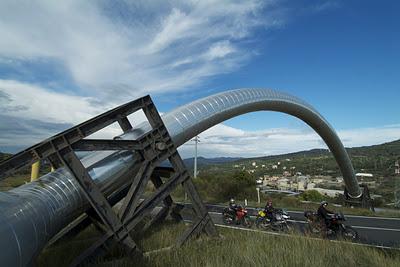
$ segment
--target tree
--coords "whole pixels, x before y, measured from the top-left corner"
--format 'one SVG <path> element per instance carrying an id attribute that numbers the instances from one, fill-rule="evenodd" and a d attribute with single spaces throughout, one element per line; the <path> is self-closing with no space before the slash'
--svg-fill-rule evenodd
<path id="1" fill-rule="evenodd" d="M 300 197 L 304 200 L 307 201 L 319 202 L 326 199 L 327 197 L 319 193 L 318 191 L 314 190 L 306 190 L 308 191 L 303 192 Z"/>

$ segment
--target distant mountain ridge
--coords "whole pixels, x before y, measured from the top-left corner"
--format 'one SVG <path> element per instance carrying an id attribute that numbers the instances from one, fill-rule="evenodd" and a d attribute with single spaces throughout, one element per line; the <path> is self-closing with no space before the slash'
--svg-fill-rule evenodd
<path id="1" fill-rule="evenodd" d="M 393 141 L 376 145 L 346 148 L 346 149 L 350 156 L 393 156 L 398 155 L 400 158 L 400 139 Z M 285 158 L 302 157 L 306 156 L 313 157 L 324 156 L 331 155 L 331 152 L 327 149 L 312 149 L 308 150 L 283 154 L 267 156 L 246 158 L 248 159 L 261 160 L 280 159 Z"/>
<path id="2" fill-rule="evenodd" d="M 198 157 L 198 165 L 204 165 L 226 163 L 244 160 L 268 160 L 281 159 L 303 157 L 315 157 L 328 156 L 332 153 L 327 149 L 310 149 L 312 150 L 307 150 L 282 154 L 266 156 L 245 158 L 243 157 L 222 157 L 210 158 Z M 394 141 L 376 145 L 357 147 L 351 147 L 346 149 L 350 156 L 378 156 L 382 157 L 389 156 L 396 156 L 400 157 L 400 139 Z M 188 167 L 194 166 L 193 165 L 194 158 L 188 158 L 184 160 Z"/>
<path id="3" fill-rule="evenodd" d="M 241 157 L 221 157 L 211 158 L 199 157 L 198 156 L 197 161 L 198 166 L 211 165 L 216 164 L 220 164 L 238 161 L 238 160 L 245 159 Z M 187 158 L 183 160 L 185 164 L 188 168 L 193 168 L 194 164 L 194 159 L 193 157 L 191 158 Z"/>
<path id="4" fill-rule="evenodd" d="M 250 160 L 276 160 L 289 158 L 310 157 L 316 157 L 331 156 L 330 150 L 326 149 L 310 149 L 312 150 L 301 151 L 277 155 L 264 156 L 260 157 L 252 157 L 248 158 L 240 157 L 224 157 L 206 158 L 201 156 L 197 158 L 197 163 L 199 167 L 201 166 L 218 164 L 229 163 L 237 161 Z M 384 158 L 389 157 L 391 158 L 396 157 L 400 158 L 400 139 L 394 141 L 376 145 L 368 146 L 346 148 L 346 149 L 351 157 L 373 157 Z M 184 159 L 184 162 L 188 168 L 193 168 L 194 162 L 194 157 Z M 1 161 L 11 156 L 11 154 L 5 153 L 0 152 L 0 161 Z"/>
<path id="5" fill-rule="evenodd" d="M 226 170 L 232 168 L 233 161 L 236 165 L 249 166 L 252 162 L 256 162 L 256 165 L 267 165 L 276 164 L 280 162 L 285 166 L 289 167 L 296 166 L 296 170 L 300 171 L 304 173 L 315 174 L 340 175 L 340 171 L 332 153 L 327 149 L 311 149 L 311 150 L 288 153 L 284 154 L 249 158 L 211 158 L 206 159 L 202 157 L 198 159 L 198 167 L 214 166 L 221 170 Z M 356 172 L 370 172 L 379 175 L 393 175 L 394 171 L 394 164 L 396 160 L 400 160 L 400 139 L 398 140 L 377 145 L 367 146 L 346 148 Z M 188 168 L 193 168 L 193 158 L 184 160 Z M 282 173 L 282 170 L 278 169 L 276 172 Z M 257 172 L 263 172 L 259 168 Z"/>

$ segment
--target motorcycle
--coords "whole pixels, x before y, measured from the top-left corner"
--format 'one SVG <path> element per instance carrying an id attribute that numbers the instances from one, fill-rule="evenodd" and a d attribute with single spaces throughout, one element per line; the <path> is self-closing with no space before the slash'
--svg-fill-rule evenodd
<path id="1" fill-rule="evenodd" d="M 259 210 L 257 214 L 256 221 L 256 227 L 262 229 L 266 230 L 281 231 L 286 231 L 286 232 L 290 230 L 290 228 L 287 222 L 290 218 L 286 210 L 280 209 L 276 209 L 273 213 L 273 217 L 269 218 L 264 210 Z"/>
<path id="2" fill-rule="evenodd" d="M 359 236 L 356 230 L 350 226 L 344 224 L 345 218 L 343 213 L 336 213 L 332 215 L 330 220 L 329 227 L 326 226 L 325 221 L 318 216 L 318 214 L 312 211 L 305 211 L 303 215 L 307 218 L 308 227 L 307 231 L 311 234 L 316 234 L 321 235 L 328 238 L 342 238 L 347 240 L 354 241 L 358 240 Z"/>
<path id="3" fill-rule="evenodd" d="M 242 225 L 246 227 L 251 227 L 252 223 L 249 215 L 247 209 L 241 206 L 237 206 L 239 207 L 236 210 L 236 212 L 230 208 L 226 208 L 223 210 L 222 217 L 224 224 L 231 224 Z"/>

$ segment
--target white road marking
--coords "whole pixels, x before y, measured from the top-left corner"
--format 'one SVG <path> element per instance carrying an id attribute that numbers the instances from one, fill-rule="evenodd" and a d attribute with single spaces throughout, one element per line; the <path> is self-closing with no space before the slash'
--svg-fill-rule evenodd
<path id="1" fill-rule="evenodd" d="M 351 226 L 354 228 L 365 229 L 376 230 L 387 231 L 391 231 L 400 232 L 400 229 L 383 228 L 375 227 L 357 226 Z M 290 222 L 300 223 L 303 224 L 307 224 L 307 222 L 306 221 L 288 220 Z M 218 215 L 222 215 L 223 214 L 219 212 L 215 212 L 211 211 L 207 213 Z M 256 217 L 254 216 L 249 216 L 252 217 Z"/>
<path id="2" fill-rule="evenodd" d="M 236 227 L 227 225 L 215 224 L 216 226 L 224 228 L 229 228 L 231 229 L 244 231 L 261 233 L 271 235 L 284 236 L 294 238 L 307 238 L 313 240 L 327 240 L 331 242 L 340 243 L 345 243 L 351 245 L 356 245 L 360 246 L 378 248 L 383 249 L 396 250 L 400 250 L 400 248 L 396 248 L 385 246 L 360 243 L 355 243 L 342 241 L 325 239 L 316 238 L 304 236 L 297 236 L 288 234 L 273 232 L 266 231 L 253 229 Z"/>
<path id="3" fill-rule="evenodd" d="M 214 223 L 216 226 L 225 228 L 229 228 L 231 229 L 244 231 L 255 232 L 272 235 L 291 237 L 306 238 L 314 240 L 321 240 L 320 238 L 316 238 L 305 236 L 299 236 L 282 233 L 273 232 L 262 230 L 253 229 L 237 227 L 233 226 L 225 225 Z M 399 250 L 400 252 L 400 248 L 391 247 L 380 245 L 376 245 L 361 243 L 355 243 L 336 240 L 329 240 L 330 242 L 343 243 L 354 245 L 384 249 L 395 250 Z M 374 230 L 381 230 L 400 231 L 397 229 L 392 229 L 378 228 Z M 307 222 L 303 221 L 287 220 L 293 222 L 305 223 Z M 360 227 L 352 226 L 355 228 L 365 228 L 369 229 L 371 227 Z M 214 212 L 209 212 L 208 213 L 216 214 L 220 214 L 222 213 Z M 186 222 L 192 222 L 189 220 L 183 220 Z M 324 239 L 327 240 L 329 239 Z"/>
<path id="4" fill-rule="evenodd" d="M 382 217 L 367 216 L 357 215 L 350 215 L 344 214 L 347 216 L 345 217 L 354 218 L 363 218 L 373 220 L 373 219 L 384 220 L 389 220 L 400 221 L 400 218 Z M 293 211 L 289 210 L 286 212 L 291 213 L 293 213 L 304 214 L 304 211 Z M 225 208 L 226 206 L 219 205 L 215 204 L 207 204 L 210 206 L 216 207 L 220 207 Z M 249 207 L 247 208 L 256 210 L 258 208 Z"/>
<path id="5" fill-rule="evenodd" d="M 383 228 L 372 227 L 360 226 L 352 226 L 353 228 L 368 229 L 375 230 L 390 231 L 400 232 L 400 229 Z"/>
<path id="6" fill-rule="evenodd" d="M 346 217 L 359 218 L 375 219 L 386 220 L 396 220 L 400 221 L 400 218 L 383 217 L 366 216 L 356 215 L 348 215 L 344 214 Z M 288 211 L 288 213 L 293 213 L 302 214 L 305 212 L 299 211 Z"/>
<path id="7" fill-rule="evenodd" d="M 358 215 L 347 215 L 345 214 L 346 217 L 353 218 L 363 218 L 372 220 L 376 219 L 381 220 L 389 220 L 400 221 L 400 218 L 381 217 L 364 216 Z M 304 214 L 304 211 L 286 211 L 289 213 Z M 218 205 L 214 205 L 208 204 L 211 206 L 219 207 L 223 207 L 224 208 L 226 206 Z M 256 208 L 250 207 L 247 208 L 256 210 Z M 393 229 L 396 231 L 398 231 L 398 229 Z M 381 228 L 379 229 L 383 229 L 385 228 Z M 373 229 L 372 227 L 371 229 Z"/>
<path id="8" fill-rule="evenodd" d="M 377 217 L 371 216 L 353 215 L 349 215 L 345 214 L 346 217 L 363 218 L 372 219 L 389 220 L 396 220 L 400 221 L 400 218 L 386 217 Z M 207 205 L 216 207 L 220 207 L 225 208 L 226 206 L 215 204 L 207 204 Z M 303 211 L 286 211 L 289 213 L 295 213 L 302 214 L 305 212 Z M 258 208 L 251 207 L 247 207 L 250 209 L 256 209 Z M 189 202 L 188 204 L 190 204 Z"/>

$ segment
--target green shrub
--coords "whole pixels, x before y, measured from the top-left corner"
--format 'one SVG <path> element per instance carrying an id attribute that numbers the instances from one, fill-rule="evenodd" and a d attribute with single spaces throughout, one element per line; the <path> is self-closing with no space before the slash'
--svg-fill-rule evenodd
<path id="1" fill-rule="evenodd" d="M 238 171 L 234 172 L 217 173 L 209 172 L 204 172 L 195 180 L 195 184 L 200 194 L 205 201 L 213 202 L 217 202 L 223 203 L 227 201 L 231 198 L 242 199 L 251 199 L 256 200 L 255 179 L 253 176 L 246 172 L 242 171 Z"/>
<path id="2" fill-rule="evenodd" d="M 307 201 L 319 202 L 327 199 L 328 197 L 325 196 L 319 193 L 318 191 L 314 190 L 308 190 L 304 192 L 300 195 L 300 197 L 301 199 Z"/>

